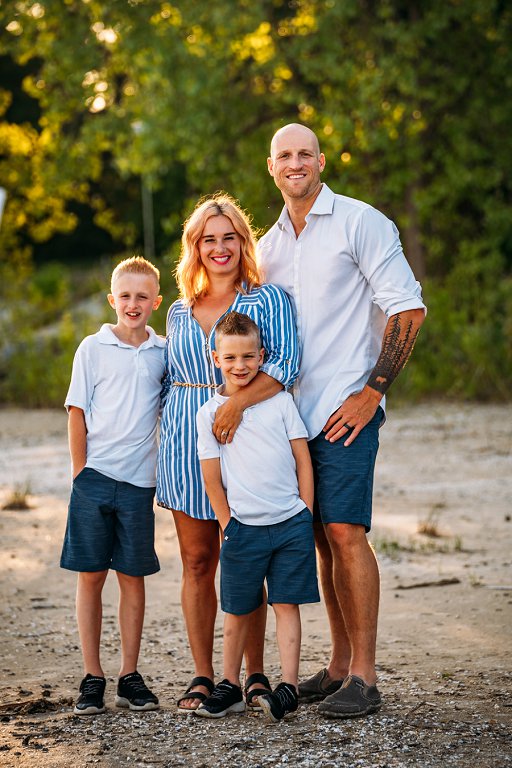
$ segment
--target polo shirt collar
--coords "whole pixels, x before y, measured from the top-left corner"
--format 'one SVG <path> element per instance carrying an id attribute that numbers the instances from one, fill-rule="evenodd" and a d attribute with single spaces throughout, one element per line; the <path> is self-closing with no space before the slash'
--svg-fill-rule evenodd
<path id="1" fill-rule="evenodd" d="M 111 324 L 105 322 L 101 327 L 97 334 L 98 341 L 103 344 L 116 345 L 120 347 L 125 347 L 132 348 L 132 345 L 125 344 L 113 332 Z M 156 334 L 156 333 L 150 326 L 146 326 L 146 331 L 148 334 L 148 339 L 140 345 L 139 349 L 143 348 L 158 347 L 162 348 L 165 347 L 165 339 Z"/>
<path id="2" fill-rule="evenodd" d="M 314 202 L 312 207 L 306 216 L 306 221 L 312 215 L 330 215 L 333 213 L 335 200 L 335 193 L 323 182 L 320 192 Z M 292 226 L 288 211 L 286 206 L 284 206 L 277 223 L 280 229 L 284 230 Z"/>

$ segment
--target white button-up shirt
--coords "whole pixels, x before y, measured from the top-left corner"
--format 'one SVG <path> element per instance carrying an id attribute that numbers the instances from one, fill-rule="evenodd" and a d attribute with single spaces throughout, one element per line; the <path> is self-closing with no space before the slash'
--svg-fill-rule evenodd
<path id="1" fill-rule="evenodd" d="M 364 202 L 334 193 L 324 184 L 306 219 L 306 225 L 297 238 L 285 206 L 278 221 L 260 240 L 258 246 L 259 261 L 267 281 L 281 286 L 290 296 L 294 305 L 301 351 L 301 369 L 293 391 L 295 401 L 311 438 L 319 434 L 331 414 L 353 393 L 363 388 L 380 354 L 384 330 L 389 317 L 402 311 L 423 308 L 420 284 L 416 281 L 404 255 L 396 226 L 380 212 Z"/>

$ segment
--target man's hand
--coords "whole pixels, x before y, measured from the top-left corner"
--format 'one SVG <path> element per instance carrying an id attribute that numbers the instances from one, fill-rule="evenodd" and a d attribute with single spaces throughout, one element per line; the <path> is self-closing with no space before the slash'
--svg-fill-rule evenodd
<path id="1" fill-rule="evenodd" d="M 413 349 L 415 341 L 425 317 L 424 309 L 405 310 L 390 317 L 385 328 L 380 355 L 363 389 L 358 393 L 352 394 L 331 416 L 324 427 L 327 441 L 334 442 L 341 438 L 353 427 L 352 433 L 343 445 L 349 446 L 374 415 L 384 394 L 405 365 Z"/>
<path id="2" fill-rule="evenodd" d="M 241 404 L 238 404 L 236 398 L 233 394 L 227 401 L 217 409 L 212 430 L 218 442 L 223 444 L 232 442 L 235 433 L 242 419 L 244 409 Z"/>
<path id="3" fill-rule="evenodd" d="M 361 431 L 371 420 L 377 411 L 382 395 L 371 387 L 365 386 L 361 392 L 350 395 L 347 399 L 330 417 L 322 430 L 326 432 L 325 439 L 331 442 L 335 442 L 352 430 L 349 438 L 343 444 L 348 447 L 356 438 Z"/>

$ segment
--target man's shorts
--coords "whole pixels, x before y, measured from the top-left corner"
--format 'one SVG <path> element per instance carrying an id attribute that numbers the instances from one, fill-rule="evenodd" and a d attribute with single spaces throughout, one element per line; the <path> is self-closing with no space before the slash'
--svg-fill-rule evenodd
<path id="1" fill-rule="evenodd" d="M 350 435 L 351 431 L 334 443 L 325 440 L 325 433 L 321 433 L 308 443 L 313 465 L 315 485 L 314 519 L 319 519 L 324 523 L 346 523 L 364 525 L 367 532 L 371 529 L 374 468 L 379 445 L 379 429 L 384 417 L 383 409 L 379 406 L 375 415 L 348 447 L 343 444 Z"/>
<path id="2" fill-rule="evenodd" d="M 127 575 L 139 577 L 156 573 L 160 567 L 154 548 L 154 520 L 153 501 L 155 488 L 144 488 L 109 478 L 93 469 L 85 467 L 74 480 L 68 512 L 67 525 L 60 564 L 63 568 L 80 572 L 95 572 L 111 569 Z"/>
<path id="3" fill-rule="evenodd" d="M 226 527 L 220 556 L 221 572 L 221 607 L 224 612 L 237 615 L 247 614 L 257 609 L 263 602 L 263 585 L 267 579 L 268 603 L 300 604 L 318 602 L 320 598 L 317 583 L 315 550 L 311 512 L 306 507 L 303 511 L 284 521 L 273 525 L 256 526 L 243 524 L 233 517 Z"/>

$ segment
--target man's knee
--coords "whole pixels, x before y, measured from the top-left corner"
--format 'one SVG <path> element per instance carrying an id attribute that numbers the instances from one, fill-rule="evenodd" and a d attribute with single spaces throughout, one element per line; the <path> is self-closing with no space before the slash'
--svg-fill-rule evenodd
<path id="1" fill-rule="evenodd" d="M 345 523 L 329 523 L 325 526 L 326 532 L 326 536 L 332 551 L 341 551 L 353 548 L 365 547 L 369 546 L 366 535 L 366 530 L 364 525 Z"/>

